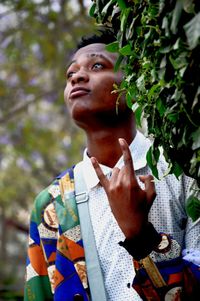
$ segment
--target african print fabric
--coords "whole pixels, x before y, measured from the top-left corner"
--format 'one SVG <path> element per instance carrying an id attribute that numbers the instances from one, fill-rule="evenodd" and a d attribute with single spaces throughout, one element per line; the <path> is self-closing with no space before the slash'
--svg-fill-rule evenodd
<path id="1" fill-rule="evenodd" d="M 87 282 L 85 262 L 83 246 L 80 231 L 80 227 L 76 204 L 74 194 L 74 185 L 73 174 L 68 171 L 62 177 L 62 183 L 58 180 L 54 181 L 53 184 L 39 194 L 35 201 L 34 207 L 31 218 L 26 278 L 27 282 L 25 288 L 25 293 L 24 300 L 31 300 L 40 301 L 53 300 L 54 294 L 54 300 L 61 301 L 71 301 L 77 295 L 81 295 L 84 301 L 88 301 L 87 290 L 88 286 Z"/>

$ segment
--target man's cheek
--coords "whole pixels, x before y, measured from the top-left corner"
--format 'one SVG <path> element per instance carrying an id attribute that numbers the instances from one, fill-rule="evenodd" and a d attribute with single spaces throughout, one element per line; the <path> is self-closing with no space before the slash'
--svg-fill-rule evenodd
<path id="1" fill-rule="evenodd" d="M 68 96 L 69 92 L 68 94 L 68 90 L 69 89 L 65 88 L 64 93 L 64 100 L 67 105 L 68 101 Z"/>

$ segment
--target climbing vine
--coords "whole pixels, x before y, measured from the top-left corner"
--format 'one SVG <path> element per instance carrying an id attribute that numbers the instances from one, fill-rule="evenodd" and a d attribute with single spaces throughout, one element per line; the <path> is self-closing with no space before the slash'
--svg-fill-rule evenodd
<path id="1" fill-rule="evenodd" d="M 177 178 L 183 173 L 195 179 L 197 186 L 188 202 L 187 209 L 194 221 L 200 216 L 200 202 L 197 196 L 200 185 L 200 61 L 200 0 L 173 0 L 169 1 L 159 0 L 112 0 L 108 1 L 102 0 L 94 0 L 90 10 L 90 15 L 96 19 L 97 24 L 112 27 L 117 40 L 107 46 L 107 50 L 120 53 L 115 67 L 124 69 L 125 78 L 118 89 L 119 93 L 125 93 L 128 106 L 134 111 L 139 126 L 143 117 L 147 119 L 148 132 L 153 138 L 153 144 L 147 154 L 147 161 L 155 177 L 159 177 L 157 169 L 157 164 L 160 154 L 160 146 L 163 150 L 165 158 L 168 163 L 168 173 L 174 174 Z M 124 64 L 124 56 L 126 59 Z"/>

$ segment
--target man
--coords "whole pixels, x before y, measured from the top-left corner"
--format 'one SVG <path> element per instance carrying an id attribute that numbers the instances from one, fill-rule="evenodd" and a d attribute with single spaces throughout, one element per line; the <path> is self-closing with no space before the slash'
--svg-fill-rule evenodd
<path id="1" fill-rule="evenodd" d="M 58 301 L 91 300 L 85 262 L 84 250 L 75 198 L 75 188 L 77 184 L 77 174 L 82 173 L 89 196 L 89 211 L 99 260 L 103 276 L 107 301 L 160 300 L 183 300 L 185 295 L 186 300 L 191 300 L 195 285 L 199 275 L 198 261 L 200 241 L 200 221 L 193 223 L 185 212 L 185 200 L 189 194 L 189 190 L 192 180 L 183 176 L 179 181 L 171 174 L 162 180 L 154 183 L 150 170 L 146 162 L 146 154 L 151 142 L 136 130 L 134 115 L 126 105 L 124 95 L 118 100 L 118 95 L 112 92 L 114 83 L 119 84 L 123 76 L 122 72 L 113 72 L 117 54 L 106 51 L 104 46 L 112 41 L 113 37 L 106 31 L 99 36 L 94 36 L 83 41 L 79 48 L 75 53 L 68 67 L 66 74 L 67 79 L 64 98 L 70 114 L 77 125 L 84 130 L 87 138 L 87 145 L 82 162 L 58 176 L 49 187 L 42 191 L 36 199 L 31 219 L 25 294 L 25 300 L 54 300 Z M 158 167 L 160 175 L 164 173 L 167 166 L 161 157 Z M 189 259 L 187 263 L 182 257 L 183 248 Z M 116 102 L 118 102 L 118 110 L 116 110 Z M 193 284 L 191 288 L 189 281 Z"/>

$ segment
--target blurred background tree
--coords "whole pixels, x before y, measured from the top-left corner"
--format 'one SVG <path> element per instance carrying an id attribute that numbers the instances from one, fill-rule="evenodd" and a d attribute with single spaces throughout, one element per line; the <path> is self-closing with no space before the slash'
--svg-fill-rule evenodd
<path id="1" fill-rule="evenodd" d="M 65 167 L 69 167 L 81 158 L 84 141 L 82 134 L 71 122 L 63 102 L 63 92 L 65 84 L 65 69 L 69 58 L 80 36 L 93 31 L 93 19 L 88 17 L 88 8 L 91 1 L 77 0 L 6 0 L 0 2 L 0 98 L 0 208 L 0 300 L 20 300 L 20 293 L 22 296 L 24 277 L 29 213 L 35 197 L 37 193 L 52 181 L 53 177 L 60 173 Z"/>

